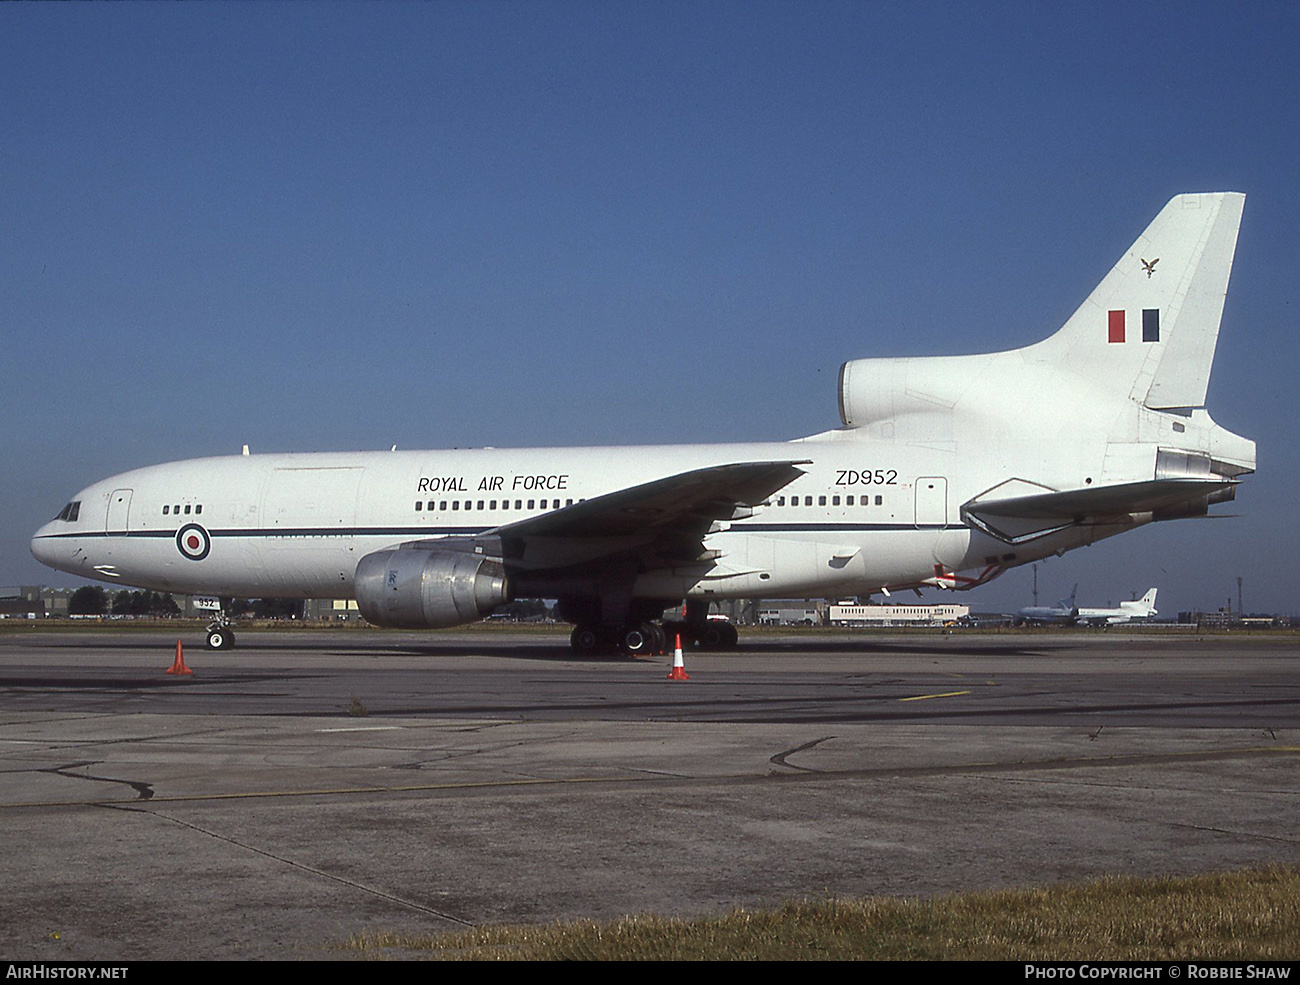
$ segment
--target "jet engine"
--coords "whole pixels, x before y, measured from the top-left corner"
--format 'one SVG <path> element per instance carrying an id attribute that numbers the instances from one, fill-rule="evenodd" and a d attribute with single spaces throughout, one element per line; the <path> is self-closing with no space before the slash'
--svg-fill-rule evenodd
<path id="1" fill-rule="evenodd" d="M 497 606 L 510 601 L 510 591 L 504 568 L 499 560 L 466 551 L 413 548 L 399 548 L 374 552 L 362 558 L 357 567 L 354 584 L 359 609 L 367 621 L 382 627 L 416 629 L 453 627 L 482 619 Z"/>

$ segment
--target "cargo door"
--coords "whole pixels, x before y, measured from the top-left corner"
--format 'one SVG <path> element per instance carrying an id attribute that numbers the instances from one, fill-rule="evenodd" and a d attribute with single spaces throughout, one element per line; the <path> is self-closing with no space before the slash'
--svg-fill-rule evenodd
<path id="1" fill-rule="evenodd" d="M 948 521 L 947 514 L 947 482 L 945 477 L 921 477 L 916 480 L 915 491 L 915 523 L 917 527 L 946 525 Z"/>

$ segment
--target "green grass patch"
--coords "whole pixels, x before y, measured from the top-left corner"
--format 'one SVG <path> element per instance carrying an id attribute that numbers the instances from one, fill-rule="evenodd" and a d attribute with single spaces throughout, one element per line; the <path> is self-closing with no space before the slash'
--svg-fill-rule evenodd
<path id="1" fill-rule="evenodd" d="M 796 901 L 773 910 L 735 909 L 721 916 L 684 919 L 638 916 L 609 922 L 577 921 L 537 927 L 488 926 L 470 931 L 422 937 L 373 932 L 354 936 L 343 947 L 371 958 L 394 954 L 445 960 L 1012 960 L 1293 960 L 1300 952 L 1300 871 L 1287 868 L 1179 878 L 1108 878 L 1080 885 L 956 895 L 935 898 Z"/>

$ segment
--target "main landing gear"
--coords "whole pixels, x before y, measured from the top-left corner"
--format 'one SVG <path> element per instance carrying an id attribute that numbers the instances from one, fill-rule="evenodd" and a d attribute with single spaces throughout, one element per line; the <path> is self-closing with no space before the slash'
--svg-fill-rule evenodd
<path id="1" fill-rule="evenodd" d="M 661 618 L 666 609 L 675 608 L 681 603 L 672 599 L 630 598 L 631 580 L 610 577 L 607 581 L 608 590 L 599 595 L 559 597 L 556 611 L 561 619 L 576 624 L 570 638 L 571 650 L 578 655 L 614 655 L 641 656 L 673 653 L 679 636 L 684 648 L 716 650 L 734 648 L 739 636 L 729 621 L 708 618 L 709 603 L 704 600 L 687 600 L 683 619 L 665 620 Z"/>
<path id="2" fill-rule="evenodd" d="M 696 621 L 689 619 L 685 621 L 674 620 L 661 622 L 652 620 L 618 627 L 610 627 L 581 621 L 572 632 L 570 642 L 572 651 L 578 655 L 619 654 L 638 656 L 672 653 L 679 637 L 683 647 L 702 650 L 722 650 L 736 648 L 738 641 L 738 633 L 735 626 L 727 621 L 707 619 Z"/>

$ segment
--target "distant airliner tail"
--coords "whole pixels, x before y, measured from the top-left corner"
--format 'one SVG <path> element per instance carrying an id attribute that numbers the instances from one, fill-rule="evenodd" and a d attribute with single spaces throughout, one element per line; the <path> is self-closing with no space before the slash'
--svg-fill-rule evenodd
<path id="1" fill-rule="evenodd" d="M 1070 596 L 1059 601 L 1059 607 L 1072 613 L 1076 611 L 1077 582 L 1072 589 Z"/>

